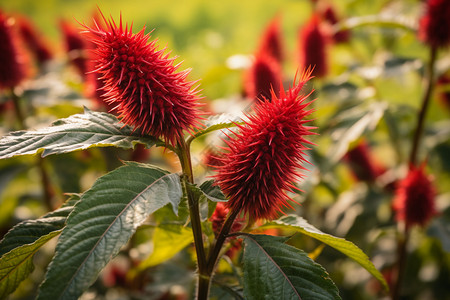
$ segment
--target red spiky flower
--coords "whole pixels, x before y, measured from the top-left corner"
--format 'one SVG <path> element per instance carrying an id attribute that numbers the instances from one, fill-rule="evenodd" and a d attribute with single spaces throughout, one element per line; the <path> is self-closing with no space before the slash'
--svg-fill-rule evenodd
<path id="1" fill-rule="evenodd" d="M 448 46 L 450 43 L 450 1 L 446 0 L 428 0 L 426 4 L 425 14 L 421 19 L 419 25 L 419 29 L 418 33 L 420 39 L 432 47 L 436 48 Z"/>
<path id="2" fill-rule="evenodd" d="M 436 212 L 435 207 L 435 196 L 436 192 L 431 179 L 424 171 L 425 163 L 418 167 L 412 166 L 406 177 L 399 183 L 393 203 L 393 207 L 396 213 L 396 219 L 404 221 L 407 227 L 417 224 L 422 226 L 425 225 Z"/>
<path id="3" fill-rule="evenodd" d="M 219 157 L 223 164 L 217 167 L 217 172 L 215 176 L 217 183 L 228 198 L 227 207 L 234 211 L 242 211 L 252 219 L 267 219 L 274 218 L 284 207 L 289 206 L 287 192 L 294 188 L 293 183 L 302 176 L 298 171 L 305 160 L 304 154 L 305 144 L 311 144 L 304 136 L 314 134 L 308 130 L 313 129 L 304 125 L 309 121 L 304 119 L 312 112 L 305 108 L 310 104 L 303 101 L 310 95 L 300 95 L 301 89 L 310 78 L 311 72 L 307 71 L 301 76 L 300 81 L 286 92 L 281 89 L 279 98 L 272 92 L 272 99 L 259 102 L 253 107 L 254 114 L 248 114 L 246 124 L 238 126 L 239 132 L 234 136 L 224 142 L 228 145 L 228 153 Z"/>
<path id="4" fill-rule="evenodd" d="M 280 26 L 280 17 L 278 16 L 272 20 L 266 28 L 262 36 L 260 43 L 258 52 L 266 53 L 268 55 L 274 58 L 281 63 L 284 56 L 283 51 L 283 47 L 281 31 Z"/>
<path id="5" fill-rule="evenodd" d="M 252 64 L 245 74 L 245 78 L 244 82 L 245 86 L 245 92 L 247 97 L 253 99 L 263 101 L 266 99 L 271 100 L 271 92 L 275 86 L 278 86 L 281 82 L 281 68 L 278 61 L 272 57 L 266 54 L 262 53 L 258 53 L 255 58 Z M 278 91 L 275 95 L 279 96 Z"/>
<path id="6" fill-rule="evenodd" d="M 386 170 L 380 165 L 375 161 L 370 152 L 368 144 L 363 140 L 354 147 L 348 151 L 345 157 L 348 162 L 351 169 L 356 178 L 362 181 L 374 182 L 378 176 L 379 176 Z"/>
<path id="7" fill-rule="evenodd" d="M 14 30 L 13 26 L 15 21 L 6 15 L 0 10 L 0 89 L 7 88 L 12 88 L 18 85 L 26 76 L 26 60 L 24 55 L 21 51 L 17 34 Z"/>
<path id="8" fill-rule="evenodd" d="M 104 84 L 102 88 L 105 93 L 105 101 L 113 105 L 124 123 L 140 129 L 142 133 L 164 138 L 168 142 L 173 144 L 183 136 L 183 132 L 199 124 L 198 93 L 193 86 L 195 82 L 186 81 L 189 71 L 176 72 L 179 65 L 174 66 L 174 58 L 169 58 L 169 54 L 165 54 L 164 49 L 159 51 L 155 40 L 148 43 L 150 35 L 145 34 L 145 27 L 136 34 L 132 34 L 132 26 L 124 25 L 121 18 L 118 26 L 113 20 L 108 21 L 103 17 L 107 26 L 106 30 L 97 25 L 93 28 L 85 26 L 90 34 L 90 40 L 96 44 L 94 52 L 96 56 L 96 71 L 100 74 Z"/>
<path id="9" fill-rule="evenodd" d="M 328 70 L 328 66 L 326 56 L 326 50 L 328 43 L 327 37 L 320 26 L 319 17 L 315 14 L 313 14 L 309 21 L 302 27 L 299 33 L 300 64 L 305 68 L 313 67 L 314 69 L 312 75 L 316 77 L 322 77 L 326 75 Z"/>
<path id="10" fill-rule="evenodd" d="M 34 24 L 33 25 L 28 18 L 22 17 L 19 20 L 19 26 L 20 32 L 25 42 L 30 50 L 33 54 L 38 64 L 41 65 L 46 62 L 52 59 L 53 55 L 50 49 L 47 44 L 37 31 Z"/>

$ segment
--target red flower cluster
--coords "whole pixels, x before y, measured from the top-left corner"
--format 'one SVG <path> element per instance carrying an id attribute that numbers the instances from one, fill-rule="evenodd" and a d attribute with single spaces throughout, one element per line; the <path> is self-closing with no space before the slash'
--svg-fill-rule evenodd
<path id="1" fill-rule="evenodd" d="M 324 20 L 328 22 L 330 25 L 334 25 L 338 23 L 339 20 L 335 11 L 332 6 L 327 6 L 323 11 L 321 14 Z M 346 30 L 342 30 L 335 32 L 332 37 L 334 42 L 337 43 L 345 43 L 349 41 L 350 39 L 350 31 Z"/>
<path id="2" fill-rule="evenodd" d="M 309 21 L 304 26 L 300 31 L 299 34 L 300 64 L 305 68 L 313 67 L 314 69 L 312 74 L 316 77 L 322 77 L 326 75 L 328 71 L 328 66 L 326 56 L 326 50 L 328 42 L 326 34 L 323 31 L 320 26 L 320 20 L 317 14 L 313 14 Z"/>
<path id="3" fill-rule="evenodd" d="M 142 133 L 165 138 L 167 142 L 174 143 L 183 136 L 183 132 L 198 124 L 199 115 L 198 104 L 199 97 L 195 88 L 193 88 L 194 82 L 185 81 L 190 71 L 176 72 L 179 65 L 173 66 L 174 58 L 157 49 L 156 40 L 148 43 L 149 35 L 144 34 L 145 28 L 136 34 L 132 34 L 132 27 L 122 23 L 122 18 L 117 26 L 114 20 L 108 21 L 104 19 L 107 24 L 107 29 L 97 26 L 93 28 L 85 26 L 90 34 L 90 40 L 97 45 L 94 53 L 96 57 L 96 71 L 100 74 L 104 84 L 102 88 L 104 92 L 105 101 L 114 106 L 124 123 L 141 129 Z"/>
<path id="4" fill-rule="evenodd" d="M 275 59 L 279 62 L 283 62 L 284 52 L 281 33 L 280 24 L 280 17 L 275 17 L 269 24 L 265 30 L 262 36 L 258 51 L 259 53 L 263 52 L 267 54 Z"/>
<path id="5" fill-rule="evenodd" d="M 378 176 L 379 176 L 385 171 L 383 167 L 376 162 L 371 156 L 368 144 L 364 141 L 362 141 L 353 148 L 348 151 L 345 157 L 353 173 L 357 179 L 363 181 L 374 182 Z"/>
<path id="6" fill-rule="evenodd" d="M 78 71 L 84 80 L 88 70 L 87 66 L 88 62 L 87 63 L 86 55 L 87 43 L 82 37 L 78 29 L 70 23 L 61 19 L 60 23 L 60 27 L 64 38 L 66 51 L 67 51 L 69 56 L 69 60 Z"/>
<path id="7" fill-rule="evenodd" d="M 279 96 L 277 87 L 282 83 L 282 79 L 281 62 L 283 58 L 283 52 L 282 41 L 279 18 L 274 18 L 269 24 L 263 34 L 261 40 L 258 50 L 256 52 L 254 60 L 252 64 L 245 74 L 244 84 L 245 94 L 249 98 L 262 101 L 267 98 L 270 102 L 272 90 L 275 90 L 277 96 Z"/>
<path id="8" fill-rule="evenodd" d="M 304 119 L 312 112 L 305 108 L 310 104 L 303 101 L 310 95 L 300 95 L 301 89 L 311 77 L 310 70 L 302 75 L 298 84 L 288 90 L 287 94 L 281 89 L 279 98 L 272 92 L 272 99 L 255 103 L 253 115 L 247 115 L 246 125 L 238 126 L 239 130 L 236 136 L 224 141 L 229 147 L 227 154 L 220 156 L 221 164 L 217 169 L 216 180 L 221 189 L 228 197 L 227 207 L 234 211 L 242 211 L 253 219 L 271 219 L 284 207 L 289 205 L 287 191 L 292 191 L 292 183 L 302 176 L 298 171 L 305 160 L 304 156 L 305 144 L 310 144 L 304 136 L 313 134 L 305 124 L 310 121 Z"/>
<path id="9" fill-rule="evenodd" d="M 19 46 L 19 42 L 18 37 L 13 28 L 14 20 L 6 15 L 0 10 L 0 89 L 7 88 L 12 88 L 18 85 L 26 76 L 26 59 Z"/>
<path id="10" fill-rule="evenodd" d="M 428 0 L 426 6 L 426 10 L 425 15 L 421 18 L 419 26 L 419 38 L 432 47 L 444 47 L 450 44 L 450 0 Z"/>
<path id="11" fill-rule="evenodd" d="M 260 53 L 255 56 L 255 59 L 252 65 L 247 71 L 245 82 L 245 88 L 246 96 L 251 99 L 256 99 L 263 102 L 267 98 L 270 102 L 272 90 L 273 92 L 276 86 L 280 85 L 282 83 L 281 78 L 281 69 L 279 63 L 272 57 L 264 53 Z M 278 91 L 275 95 L 279 96 Z"/>
<path id="12" fill-rule="evenodd" d="M 427 223 L 432 216 L 436 213 L 435 208 L 435 190 L 430 177 L 425 174 L 424 168 L 424 164 L 419 167 L 412 167 L 409 171 L 408 175 L 399 184 L 393 204 L 393 207 L 396 212 L 396 216 L 397 220 L 404 220 L 407 227 L 416 224 L 423 226 Z"/>
<path id="13" fill-rule="evenodd" d="M 45 42 L 39 35 L 33 24 L 27 18 L 23 17 L 19 19 L 19 28 L 22 36 L 28 47 L 35 57 L 38 64 L 40 65 L 52 59 L 53 55 L 52 52 Z"/>

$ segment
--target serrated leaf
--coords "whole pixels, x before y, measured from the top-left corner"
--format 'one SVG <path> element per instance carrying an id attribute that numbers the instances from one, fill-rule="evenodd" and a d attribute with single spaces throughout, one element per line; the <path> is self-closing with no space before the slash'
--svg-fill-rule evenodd
<path id="1" fill-rule="evenodd" d="M 305 252 L 292 246 L 285 244 L 287 238 L 281 237 L 262 235 L 249 235 L 244 235 L 244 254 L 243 258 L 244 268 L 244 291 L 245 299 L 251 300 L 270 299 L 299 299 L 306 300 L 311 299 L 318 300 L 341 299 L 337 288 L 324 269 L 318 264 L 309 258 Z"/>
<path id="2" fill-rule="evenodd" d="M 133 148 L 136 143 L 140 143 L 144 144 L 148 147 L 155 145 L 165 145 L 161 141 L 149 136 L 144 137 L 130 127 L 123 124 L 114 116 L 108 113 L 86 110 L 84 114 L 76 114 L 64 119 L 57 120 L 49 127 L 40 129 L 35 131 L 21 131 L 13 132 L 5 136 L 0 139 L 0 159 L 13 157 L 19 155 L 35 154 L 43 150 L 42 157 L 52 154 L 57 154 L 70 152 L 85 149 L 92 147 L 100 147 L 113 146 L 128 149 Z"/>
<path id="3" fill-rule="evenodd" d="M 143 270 L 167 261 L 187 246 L 193 241 L 193 236 L 192 229 L 181 225 L 169 224 L 163 224 L 156 227 L 154 232 L 153 239 L 153 251 L 150 256 L 146 259 L 138 266 L 139 270 Z"/>
<path id="4" fill-rule="evenodd" d="M 56 254 L 50 265 L 46 278 L 39 291 L 38 299 L 77 299 L 96 279 L 101 269 L 119 252 L 120 248 L 126 244 L 138 226 L 142 225 L 150 214 L 170 203 L 176 213 L 182 193 L 179 175 L 171 173 L 153 166 L 128 161 L 125 165 L 99 178 L 89 190 L 83 194 L 81 198 L 70 215 L 56 247 Z"/>
<path id="5" fill-rule="evenodd" d="M 26 244 L 31 244 L 37 241 L 41 237 L 50 233 L 61 229 L 65 226 L 66 218 L 73 209 L 73 205 L 75 202 L 75 198 L 71 197 L 61 208 L 49 213 L 38 219 L 34 220 L 26 220 L 19 223 L 9 230 L 8 232 L 0 242 L 0 257 L 13 249 Z"/>
<path id="6" fill-rule="evenodd" d="M 34 269 L 33 261 L 33 257 L 39 248 L 61 232 L 61 230 L 56 230 L 40 237 L 32 243 L 23 245 L 12 250 L 3 255 L 0 259 L 0 299 L 4 299 L 9 294 L 15 291 L 21 282 L 29 276 Z"/>
<path id="7" fill-rule="evenodd" d="M 287 215 L 277 220 L 267 223 L 260 227 L 261 229 L 270 228 L 288 228 L 309 236 L 318 240 L 325 244 L 330 246 L 351 258 L 364 268 L 378 280 L 382 283 L 386 290 L 389 290 L 387 283 L 382 275 L 375 267 L 364 252 L 351 242 L 322 232 L 309 223 L 302 217 L 295 215 Z"/>
<path id="8" fill-rule="evenodd" d="M 192 140 L 206 134 L 217 130 L 234 127 L 238 124 L 240 124 L 240 125 L 244 123 L 240 118 L 230 114 L 220 114 L 211 117 L 207 119 L 204 123 L 205 127 L 195 133 L 191 138 L 191 140 Z"/>

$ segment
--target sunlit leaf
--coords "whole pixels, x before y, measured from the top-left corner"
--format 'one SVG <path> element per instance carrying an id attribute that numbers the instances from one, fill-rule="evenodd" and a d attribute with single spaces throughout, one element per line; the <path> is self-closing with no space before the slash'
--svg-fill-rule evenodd
<path id="1" fill-rule="evenodd" d="M 39 248 L 61 232 L 61 230 L 56 230 L 40 237 L 30 244 L 24 244 L 4 254 L 0 259 L 0 299 L 4 299 L 9 294 L 13 292 L 18 287 L 21 282 L 29 276 L 34 269 L 33 261 L 33 257 Z"/>
<path id="2" fill-rule="evenodd" d="M 210 132 L 222 129 L 234 127 L 238 124 L 243 124 L 243 120 L 242 122 L 238 117 L 228 114 L 221 114 L 210 117 L 204 123 L 205 127 L 194 134 L 191 138 L 191 140 L 195 138 L 197 138 Z"/>
<path id="3" fill-rule="evenodd" d="M 125 165 L 99 178 L 89 190 L 84 193 L 67 220 L 67 224 L 57 244 L 55 257 L 51 263 L 45 280 L 40 289 L 38 299 L 76 299 L 94 282 L 102 268 L 119 252 L 120 248 L 126 244 L 138 226 L 142 224 L 150 214 L 170 203 L 176 213 L 182 193 L 180 179 L 178 174 L 173 174 L 153 166 L 131 162 L 127 162 Z"/>
<path id="4" fill-rule="evenodd" d="M 7 158 L 19 155 L 35 154 L 42 151 L 42 157 L 52 154 L 56 154 L 65 153 L 92 147 L 99 147 L 114 146 L 127 149 L 133 148 L 136 143 L 141 143 L 149 147 L 156 144 L 161 145 L 165 145 L 160 141 L 148 136 L 142 136 L 130 127 L 123 124 L 114 116 L 110 114 L 101 112 L 94 112 L 86 109 L 85 113 L 73 115 L 67 118 L 56 121 L 50 127 L 44 128 L 34 131 L 19 131 L 8 134 L 0 139 L 0 158 Z"/>
<path id="5" fill-rule="evenodd" d="M 287 238 L 281 237 L 262 235 L 244 235 L 244 255 L 243 259 L 244 267 L 244 291 L 245 299 L 300 299 L 304 300 L 311 299 L 321 299 L 325 300 L 334 299 L 341 299 L 337 288 L 324 269 L 308 257 L 306 253 L 301 250 L 289 245 L 285 244 Z"/>
<path id="6" fill-rule="evenodd" d="M 364 252 L 351 242 L 322 232 L 309 223 L 301 217 L 296 215 L 288 215 L 276 220 L 265 224 L 260 228 L 287 228 L 301 233 L 307 235 L 320 241 L 323 243 L 332 247 L 351 258 L 367 270 L 371 274 L 382 283 L 387 291 L 389 288 L 383 276 L 375 267 Z"/>
<path id="7" fill-rule="evenodd" d="M 159 264 L 168 260 L 178 253 L 193 241 L 193 234 L 191 228 L 173 224 L 162 224 L 155 228 L 153 238 L 153 251 L 150 256 L 141 263 L 138 268 L 142 270 Z"/>

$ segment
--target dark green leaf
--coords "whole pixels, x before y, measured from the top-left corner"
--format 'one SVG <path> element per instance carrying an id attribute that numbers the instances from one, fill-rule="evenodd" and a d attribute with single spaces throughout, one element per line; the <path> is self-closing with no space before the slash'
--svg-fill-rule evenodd
<path id="1" fill-rule="evenodd" d="M 53 231 L 36 239 L 33 243 L 22 245 L 3 255 L 0 259 L 0 299 L 4 299 L 9 294 L 15 290 L 23 280 L 27 278 L 34 269 L 33 260 L 33 256 L 41 246 L 60 233 L 61 229 L 56 231 Z"/>
<path id="2" fill-rule="evenodd" d="M 284 243 L 288 238 L 263 235 L 245 235 L 244 238 L 245 247 L 243 260 L 244 264 L 244 291 L 245 299 L 300 299 L 304 300 L 311 299 L 318 300 L 341 299 L 337 288 L 324 269 L 308 257 L 306 253 L 301 250 Z"/>
<path id="3" fill-rule="evenodd" d="M 387 291 L 389 288 L 383 276 L 375 267 L 364 252 L 351 242 L 322 232 L 307 222 L 306 220 L 299 216 L 295 215 L 288 215 L 276 220 L 265 224 L 260 228 L 288 228 L 309 236 L 314 238 L 336 249 L 354 260 L 363 267 L 371 274 L 382 283 Z"/>
<path id="4" fill-rule="evenodd" d="M 160 145 L 164 145 L 162 142 L 151 137 L 144 137 L 130 127 L 120 123 L 116 117 L 110 114 L 101 112 L 94 112 L 86 110 L 84 114 L 79 114 L 73 115 L 68 118 L 59 120 L 53 123 L 52 126 L 34 131 L 19 131 L 8 134 L 0 139 L 0 158 L 7 158 L 19 155 L 34 154 L 42 150 L 42 157 L 53 154 L 65 153 L 92 147 L 99 147 L 114 146 L 129 149 L 133 148 L 136 143 L 141 143 L 149 147 L 156 144 Z"/>
<path id="5" fill-rule="evenodd" d="M 45 280 L 40 289 L 38 299 L 76 299 L 94 282 L 100 271 L 119 251 L 128 241 L 138 226 L 142 225 L 150 214 L 170 203 L 176 213 L 182 193 L 179 175 L 148 165 L 130 162 L 125 165 L 105 175 L 97 180 L 91 189 L 84 193 L 67 220 L 67 224 L 57 244 L 55 257 L 51 263 Z"/>

